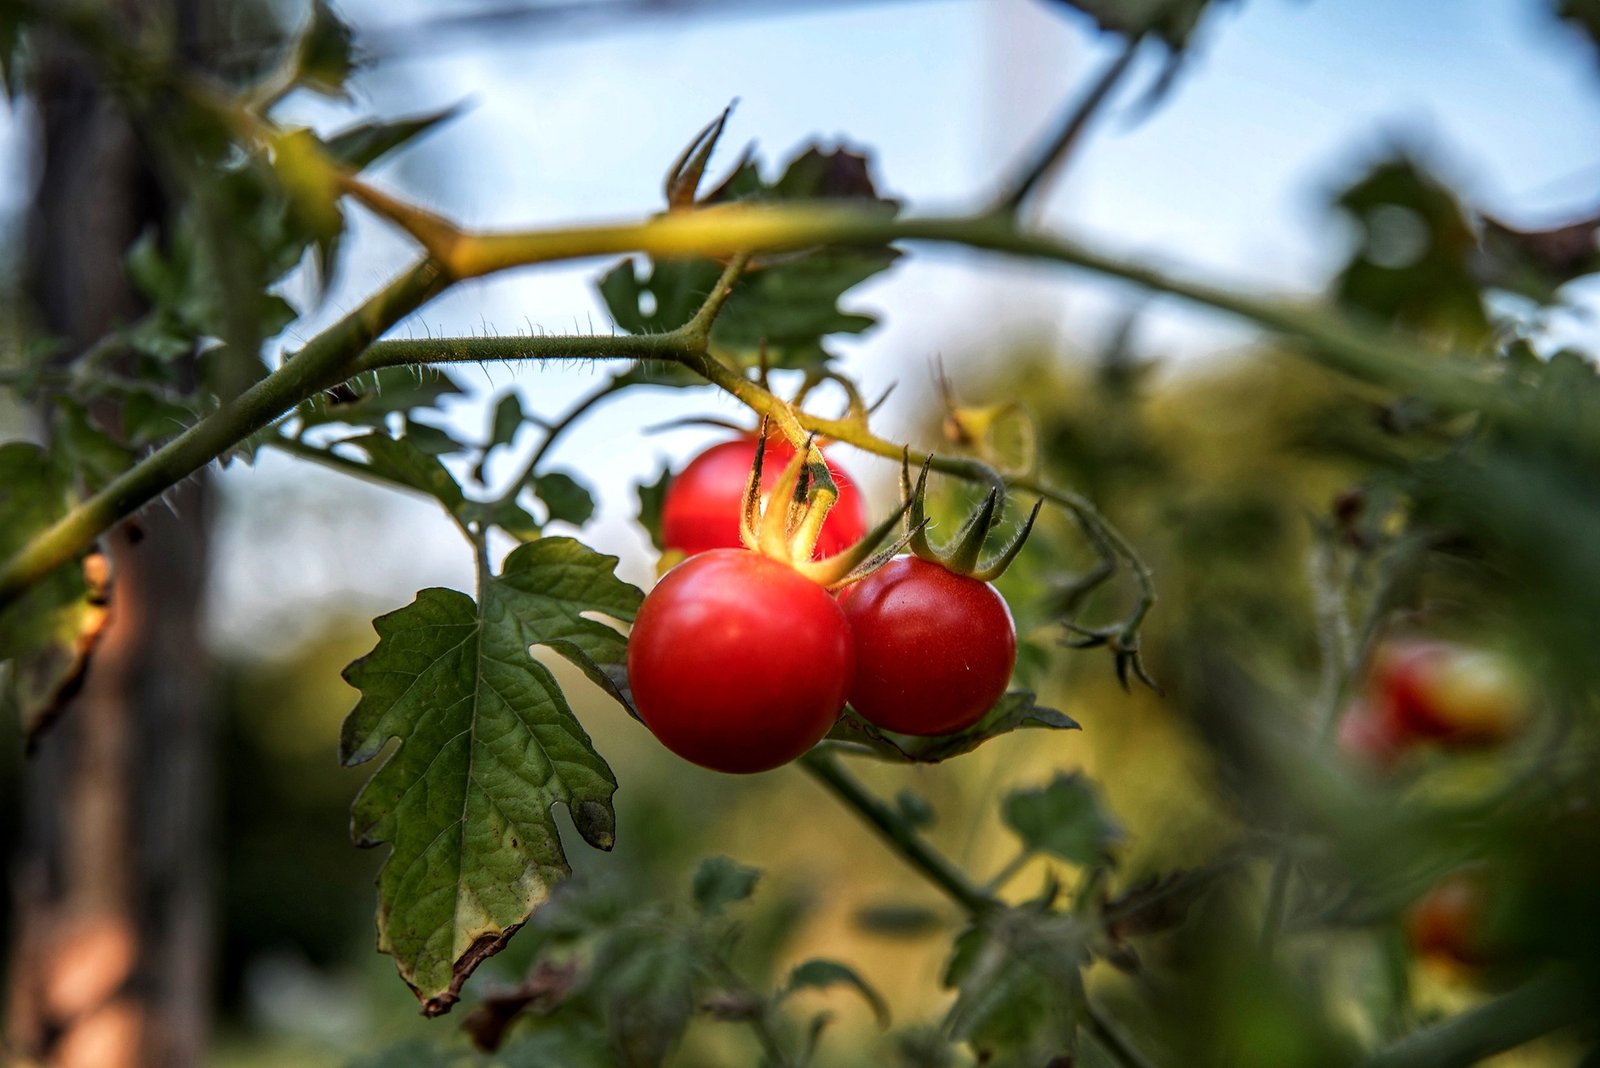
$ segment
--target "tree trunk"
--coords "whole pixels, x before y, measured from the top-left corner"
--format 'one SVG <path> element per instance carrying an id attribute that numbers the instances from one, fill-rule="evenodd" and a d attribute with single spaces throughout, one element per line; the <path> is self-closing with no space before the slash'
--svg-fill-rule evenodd
<path id="1" fill-rule="evenodd" d="M 187 1068 L 201 1063 L 209 1009 L 210 875 L 210 681 L 197 621 L 206 572 L 207 488 L 197 476 L 104 539 L 115 572 L 110 621 L 79 691 L 45 735 L 24 768 L 20 850 L 16 865 L 7 1031 L 16 1057 L 50 1066 Z M 167 211 L 140 140 L 97 77 L 92 60 L 58 43 L 40 41 L 33 96 L 38 109 L 42 168 L 29 235 L 30 278 L 42 325 L 75 352 L 142 310 L 123 269 L 124 250 L 147 227 L 162 227 Z"/>

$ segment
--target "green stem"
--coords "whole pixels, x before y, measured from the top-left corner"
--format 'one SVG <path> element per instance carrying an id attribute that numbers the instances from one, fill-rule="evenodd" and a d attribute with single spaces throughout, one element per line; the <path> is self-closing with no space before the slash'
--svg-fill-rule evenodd
<path id="1" fill-rule="evenodd" d="M 1562 1028 L 1591 1019 L 1595 994 L 1569 975 L 1546 973 L 1491 1001 L 1408 1036 L 1373 1054 L 1364 1063 L 1364 1068 L 1452 1068 L 1474 1064 L 1494 1054 L 1510 1050 Z"/>
<path id="2" fill-rule="evenodd" d="M 36 536 L 0 568 L 0 608 L 6 605 L 32 584 L 86 550 L 101 533 L 267 425 L 308 396 L 350 377 L 354 358 L 384 330 L 446 287 L 446 280 L 436 264 L 424 259 L 380 291 L 261 381 L 129 469 Z"/>
<path id="3" fill-rule="evenodd" d="M 568 409 L 555 423 L 548 425 L 543 439 L 495 502 L 493 508 L 513 503 L 527 484 L 536 474 L 539 466 L 557 440 L 573 425 L 601 401 L 625 388 L 627 384 L 620 376 L 613 376 L 604 383 L 602 387 L 586 395 Z"/>
<path id="4" fill-rule="evenodd" d="M 1091 1004 L 1086 1003 L 1084 1009 L 1090 1032 L 1105 1051 L 1124 1068 L 1152 1068 L 1151 1063 L 1131 1045 L 1128 1040 L 1101 1011 Z"/>
<path id="5" fill-rule="evenodd" d="M 981 916 L 998 907 L 998 902 L 972 883 L 962 871 L 930 845 L 891 808 L 873 794 L 824 750 L 814 749 L 800 758 L 800 765 L 867 823 L 907 862 L 964 909 L 975 916 Z"/>

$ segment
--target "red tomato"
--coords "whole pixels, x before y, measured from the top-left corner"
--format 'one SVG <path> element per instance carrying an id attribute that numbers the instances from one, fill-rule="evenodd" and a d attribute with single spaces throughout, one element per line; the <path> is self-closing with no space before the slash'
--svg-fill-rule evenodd
<path id="1" fill-rule="evenodd" d="M 680 550 L 689 556 L 716 548 L 741 548 L 739 529 L 745 491 L 756 450 L 756 438 L 744 437 L 712 446 L 692 460 L 670 484 L 664 500 L 661 521 L 664 548 Z M 867 528 L 864 506 L 855 485 L 831 460 L 828 465 L 840 493 L 824 524 L 814 554 L 819 557 L 832 555 L 860 540 Z M 769 438 L 763 462 L 762 492 L 771 492 L 795 450 L 782 438 Z"/>
<path id="2" fill-rule="evenodd" d="M 914 735 L 939 735 L 961 730 L 981 718 L 1007 689 L 1016 658 L 1015 627 L 1007 605 L 993 586 L 914 556 L 901 556 L 844 590 L 838 598 L 854 634 L 856 667 L 849 693 L 850 704 L 868 721 L 887 730 Z"/>
<path id="3" fill-rule="evenodd" d="M 842 709 L 853 664 L 850 630 L 843 613 L 826 590 L 781 562 L 745 549 L 713 549 L 673 567 L 644 599 L 628 642 L 628 677 L 637 710 L 647 726 L 668 749 L 691 762 L 723 772 L 748 773 L 775 768 L 806 752 L 828 732 Z"/>
<path id="4" fill-rule="evenodd" d="M 1363 700 L 1354 703 L 1344 711 L 1337 730 L 1337 739 L 1339 750 L 1356 763 L 1380 772 L 1391 770 L 1400 759 L 1413 740 L 1409 735 L 1397 730 L 1393 719 L 1372 703 Z"/>
<path id="5" fill-rule="evenodd" d="M 1380 649 L 1374 661 L 1374 685 L 1395 732 L 1455 745 L 1483 745 L 1502 741 L 1514 732 L 1523 717 L 1526 697 L 1524 686 L 1507 660 L 1493 653 L 1443 641 L 1393 640 Z"/>
<path id="6" fill-rule="evenodd" d="M 1494 954 L 1486 936 L 1487 910 L 1487 891 L 1481 877 L 1471 872 L 1457 872 L 1440 880 L 1419 899 L 1406 916 L 1406 932 L 1413 950 L 1419 956 L 1471 967 L 1481 966 L 1492 962 Z"/>

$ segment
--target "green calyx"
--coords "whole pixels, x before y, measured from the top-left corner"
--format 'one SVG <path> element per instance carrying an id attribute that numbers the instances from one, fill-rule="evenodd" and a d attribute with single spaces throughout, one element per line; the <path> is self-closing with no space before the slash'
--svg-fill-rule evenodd
<path id="1" fill-rule="evenodd" d="M 761 486 L 768 426 L 764 419 L 746 490 L 740 524 L 741 541 L 749 549 L 783 562 L 828 589 L 839 588 L 866 576 L 900 552 L 921 529 L 915 525 L 876 554 L 873 550 L 894 532 L 911 505 L 908 501 L 849 548 L 818 561 L 812 558 L 822 526 L 838 497 L 838 489 L 812 434 L 794 454 L 767 499 L 762 499 Z"/>
<path id="2" fill-rule="evenodd" d="M 1043 504 L 1042 499 L 1036 501 L 1028 517 L 999 553 L 980 564 L 987 537 L 1000 520 L 1005 494 L 1003 486 L 995 485 L 942 549 L 935 549 L 926 535 L 925 494 L 931 456 L 924 463 L 915 483 L 911 479 L 908 450 L 902 461 L 902 497 L 907 529 L 905 542 L 916 556 L 938 564 L 951 572 L 987 582 L 998 578 L 1017 556 L 1031 531 Z"/>

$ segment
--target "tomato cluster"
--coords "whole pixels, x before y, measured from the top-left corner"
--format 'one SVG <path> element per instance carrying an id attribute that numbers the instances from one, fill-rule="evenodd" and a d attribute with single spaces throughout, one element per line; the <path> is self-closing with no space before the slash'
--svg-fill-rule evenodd
<path id="1" fill-rule="evenodd" d="M 629 640 L 628 677 L 641 720 L 669 750 L 699 765 L 729 773 L 751 773 L 775 768 L 796 758 L 825 737 L 848 701 L 864 719 L 885 730 L 932 736 L 959 731 L 980 719 L 1005 691 L 1015 662 L 1017 641 L 1009 609 L 993 585 L 915 556 L 899 556 L 835 593 L 788 562 L 742 546 L 739 517 L 758 443 L 743 437 L 714 446 L 694 459 L 669 488 L 663 506 L 663 546 L 689 556 L 666 573 L 642 604 Z M 861 502 L 847 476 L 829 460 L 840 498 L 821 524 L 815 552 L 830 559 L 861 542 L 867 530 Z M 784 489 L 779 466 L 798 467 L 792 446 L 767 447 L 760 485 L 763 495 L 778 498 Z"/>
<path id="2" fill-rule="evenodd" d="M 1392 640 L 1382 645 L 1374 656 L 1365 691 L 1345 712 L 1338 728 L 1339 747 L 1353 758 L 1379 769 L 1391 768 L 1411 749 L 1428 744 L 1457 749 L 1496 746 L 1515 734 L 1526 714 L 1527 691 L 1514 666 L 1500 654 L 1445 641 L 1409 638 Z"/>

